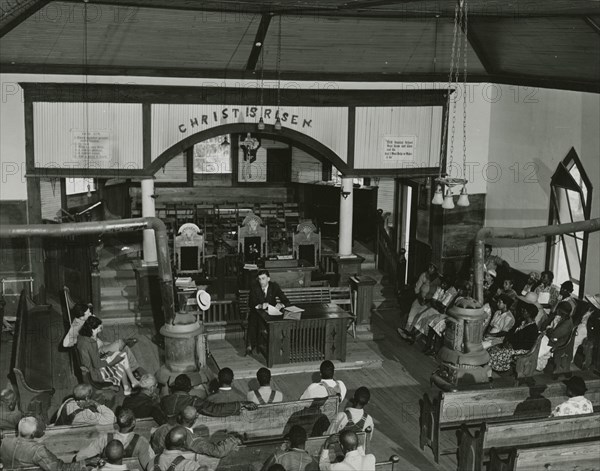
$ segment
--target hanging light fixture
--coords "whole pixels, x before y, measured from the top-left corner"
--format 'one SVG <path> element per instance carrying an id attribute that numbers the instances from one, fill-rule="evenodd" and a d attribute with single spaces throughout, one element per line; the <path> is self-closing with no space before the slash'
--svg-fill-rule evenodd
<path id="1" fill-rule="evenodd" d="M 466 177 L 467 103 L 467 55 L 468 15 L 467 0 L 460 0 L 455 9 L 454 26 L 449 75 L 446 107 L 450 111 L 451 96 L 453 89 L 459 88 L 459 68 L 461 52 L 463 56 L 463 156 L 462 175 L 458 178 L 450 177 L 443 167 L 448 133 L 448 119 L 442 123 L 442 143 L 440 151 L 440 165 L 438 178 L 435 179 L 436 189 L 431 204 L 440 205 L 445 209 L 451 209 L 455 207 L 453 200 L 453 187 L 462 187 L 457 205 L 465 208 L 470 204 L 466 187 L 468 181 Z M 452 111 L 450 139 L 450 146 L 447 164 L 447 169 L 451 170 L 453 162 L 457 99 L 452 101 Z M 445 196 L 441 198 L 445 187 Z"/>
<path id="2" fill-rule="evenodd" d="M 279 16 L 278 33 L 277 55 L 276 62 L 277 84 L 277 109 L 275 125 L 274 126 L 275 130 L 281 130 L 282 126 L 280 118 L 280 107 L 281 99 L 280 101 L 281 89 L 281 41 L 282 19 L 282 15 Z"/>
<path id="3" fill-rule="evenodd" d="M 263 131 L 265 128 L 265 123 L 263 118 L 264 102 L 264 47 L 262 47 L 262 44 L 256 43 L 261 46 L 260 61 L 261 72 L 260 81 L 260 105 L 261 113 L 259 121 L 257 126 L 258 130 Z"/>
<path id="4" fill-rule="evenodd" d="M 230 144 L 230 142 L 228 140 L 227 135 L 225 135 L 223 140 L 220 145 L 223 147 L 229 146 Z"/>
<path id="5" fill-rule="evenodd" d="M 84 0 L 83 24 L 84 40 L 83 46 L 84 64 L 84 93 L 85 131 L 84 129 L 85 137 L 86 170 L 89 170 L 90 164 L 89 132 L 89 113 L 88 90 L 88 0 Z M 87 192 L 86 194 L 87 198 L 92 198 L 91 185 L 88 180 L 87 187 Z"/>
<path id="6" fill-rule="evenodd" d="M 87 189 L 87 197 L 90 198 L 92 197 L 91 188 L 91 186 L 88 182 Z"/>

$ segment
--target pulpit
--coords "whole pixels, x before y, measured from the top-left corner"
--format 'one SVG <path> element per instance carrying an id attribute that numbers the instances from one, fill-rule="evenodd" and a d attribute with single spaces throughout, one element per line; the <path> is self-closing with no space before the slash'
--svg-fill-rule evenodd
<path id="1" fill-rule="evenodd" d="M 175 269 L 177 275 L 189 275 L 201 273 L 204 261 L 205 245 L 205 238 L 198 226 L 192 223 L 186 223 L 181 226 L 178 231 L 178 235 L 175 237 L 174 244 Z"/>
<path id="2" fill-rule="evenodd" d="M 304 260 L 313 266 L 317 266 L 320 259 L 321 249 L 321 235 L 316 230 L 316 226 L 310 221 L 304 221 L 297 225 L 297 230 L 293 235 L 293 255 L 296 260 Z"/>
<path id="3" fill-rule="evenodd" d="M 263 224 L 262 219 L 253 213 L 249 213 L 244 219 L 241 227 L 238 228 L 238 251 L 242 256 L 243 263 L 249 263 L 254 264 L 260 259 L 264 257 L 267 252 L 267 248 L 266 244 L 267 238 L 267 229 Z"/>
<path id="4" fill-rule="evenodd" d="M 431 377 L 431 381 L 445 391 L 466 388 L 477 383 L 487 383 L 490 375 L 489 355 L 483 347 L 482 342 L 486 314 L 481 304 L 473 298 L 462 298 L 452 307 L 448 309 L 447 327 L 444 336 L 444 344 L 438 355 L 441 364 Z"/>

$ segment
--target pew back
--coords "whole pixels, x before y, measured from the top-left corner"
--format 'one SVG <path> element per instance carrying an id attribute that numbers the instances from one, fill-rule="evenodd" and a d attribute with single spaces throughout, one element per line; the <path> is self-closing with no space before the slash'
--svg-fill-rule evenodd
<path id="1" fill-rule="evenodd" d="M 194 425 L 194 429 L 199 433 L 212 436 L 216 433 L 229 432 L 245 433 L 250 438 L 275 437 L 285 435 L 293 425 L 300 425 L 306 429 L 308 436 L 322 435 L 338 412 L 340 400 L 338 396 L 332 396 L 327 398 L 303 400 L 261 405 L 254 411 L 243 410 L 240 415 L 220 418 L 200 415 Z"/>
<path id="2" fill-rule="evenodd" d="M 327 287 L 307 287 L 303 288 L 283 288 L 282 290 L 289 300 L 291 304 L 327 304 L 332 302 L 332 295 L 331 288 Z M 246 319 L 248 314 L 249 290 L 239 290 L 238 295 L 238 307 L 240 319 Z M 337 294 L 340 299 L 346 299 L 341 294 Z M 348 295 L 348 305 L 349 303 L 349 293 Z"/>
<path id="3" fill-rule="evenodd" d="M 600 471 L 600 440 L 590 442 L 571 444 L 563 446 L 550 446 L 538 448 L 522 450 L 516 450 L 514 459 L 514 463 L 510 471 L 532 471 L 540 469 L 540 463 L 544 465 L 545 469 L 575 469 Z"/>
<path id="4" fill-rule="evenodd" d="M 587 415 L 525 420 L 518 422 L 491 424 L 485 423 L 481 425 L 480 430 L 473 435 L 464 424 L 461 428 L 458 450 L 458 471 L 477 471 L 483 469 L 483 463 L 488 460 L 492 447 L 496 450 L 507 450 L 515 447 L 524 448 L 555 444 L 563 444 L 600 439 L 600 414 L 596 413 Z"/>

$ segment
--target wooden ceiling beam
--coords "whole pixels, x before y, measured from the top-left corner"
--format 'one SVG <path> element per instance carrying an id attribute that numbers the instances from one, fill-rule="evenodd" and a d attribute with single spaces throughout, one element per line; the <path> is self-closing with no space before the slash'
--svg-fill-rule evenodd
<path id="1" fill-rule="evenodd" d="M 88 66 L 87 74 L 101 76 L 138 76 L 192 78 L 203 79 L 234 79 L 256 81 L 256 75 L 242 70 L 201 69 L 132 67 L 103 66 Z M 406 82 L 438 82 L 447 83 L 447 73 L 423 74 L 396 74 L 372 72 L 362 73 L 335 73 L 287 71 L 281 71 L 281 81 L 316 81 L 331 82 L 340 81 L 401 83 Z M 490 83 L 570 90 L 596 93 L 600 93 L 600 81 L 596 80 L 569 79 L 562 77 L 539 76 L 501 72 L 495 75 L 481 74 L 468 74 L 468 83 Z M 15 64 L 0 61 L 0 69 L 5 73 L 19 73 L 81 75 L 85 73 L 81 65 Z M 265 71 L 265 80 L 277 80 L 277 74 L 273 71 Z M 267 103 L 268 93 L 270 89 L 265 89 L 265 103 Z M 319 93 L 326 94 L 327 90 L 323 90 Z"/>
<path id="2" fill-rule="evenodd" d="M 322 18 L 331 17 L 406 19 L 446 18 L 454 19 L 454 9 L 444 10 L 434 7 L 429 11 L 424 11 L 424 7 L 408 7 L 398 10 L 373 9 L 369 8 L 356 8 L 351 5 L 346 8 L 331 6 L 289 8 L 260 3 L 248 3 L 240 5 L 213 2 L 213 4 L 203 2 L 200 7 L 188 2 L 167 1 L 148 4 L 143 0 L 94 0 L 93 4 L 124 8 L 138 8 L 223 13 L 246 15 L 250 13 L 259 14 L 271 13 L 281 15 L 302 16 Z M 543 9 L 536 11 L 531 10 L 525 11 L 511 10 L 482 14 L 472 7 L 468 16 L 480 18 L 504 18 L 511 19 L 534 18 L 582 18 L 586 15 L 596 15 L 598 10 L 591 7 L 588 11 L 570 13 L 566 12 L 554 12 Z M 81 0 L 63 0 L 67 3 L 80 3 Z M 385 1 L 389 4 L 397 2 Z"/>
<path id="3" fill-rule="evenodd" d="M 273 14 L 263 14 L 258 28 L 256 34 L 255 38 L 246 66 L 246 71 L 254 71 L 258 62 L 261 53 L 264 49 L 264 43 L 271 20 Z"/>
<path id="4" fill-rule="evenodd" d="M 3 8 L 0 11 L 0 38 L 6 35 L 10 31 L 34 14 L 50 2 L 52 0 L 21 0 L 15 2 L 13 7 L 10 6 L 14 3 L 12 2 L 4 2 Z"/>
<path id="5" fill-rule="evenodd" d="M 486 72 L 491 75 L 495 75 L 498 71 L 495 65 L 484 49 L 482 43 L 479 38 L 476 31 L 473 26 L 477 24 L 471 17 L 468 21 L 467 29 L 464 23 L 461 25 L 461 29 L 467 38 L 467 40 Z"/>

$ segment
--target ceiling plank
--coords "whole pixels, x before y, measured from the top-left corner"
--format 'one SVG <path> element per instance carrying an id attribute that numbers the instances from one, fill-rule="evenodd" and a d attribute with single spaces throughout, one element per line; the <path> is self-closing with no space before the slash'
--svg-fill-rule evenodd
<path id="1" fill-rule="evenodd" d="M 0 14 L 0 38 L 4 36 L 9 32 L 49 3 L 52 0 L 23 0 L 15 2 L 15 6 L 11 8 L 10 4 L 8 2 L 4 2 Z"/>
<path id="2" fill-rule="evenodd" d="M 272 16 L 271 14 L 263 14 L 258 28 L 256 34 L 252 49 L 249 56 L 246 66 L 246 71 L 254 71 L 258 62 L 260 55 L 264 48 L 264 43 L 271 20 Z"/>
<path id="3" fill-rule="evenodd" d="M 584 20 L 596 33 L 600 34 L 600 26 L 595 20 L 588 16 L 586 16 L 585 18 L 584 16 Z"/>
<path id="4" fill-rule="evenodd" d="M 465 26 L 464 21 L 461 25 L 461 29 L 467 38 L 467 40 L 486 72 L 491 75 L 497 73 L 497 69 L 486 53 L 474 27 L 477 23 L 471 17 L 468 21 L 467 29 Z"/>

